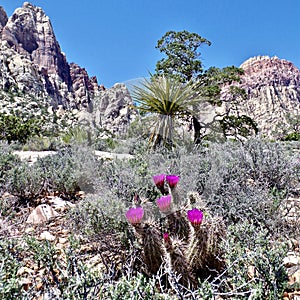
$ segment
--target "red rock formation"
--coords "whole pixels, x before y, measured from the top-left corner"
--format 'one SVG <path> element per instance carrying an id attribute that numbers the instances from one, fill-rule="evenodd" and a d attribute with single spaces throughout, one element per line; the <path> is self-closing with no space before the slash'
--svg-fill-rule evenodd
<path id="1" fill-rule="evenodd" d="M 96 76 L 91 78 L 88 75 L 87 71 L 83 68 L 74 63 L 70 63 L 70 73 L 72 85 L 75 95 L 76 98 L 81 99 L 81 104 L 88 104 L 90 101 L 90 94 L 91 92 L 94 96 L 97 91 L 99 91 L 99 87 Z"/>
<path id="2" fill-rule="evenodd" d="M 240 67 L 244 70 L 245 74 L 242 77 L 242 86 L 251 89 L 266 86 L 278 85 L 283 86 L 291 86 L 300 87 L 300 70 L 294 66 L 291 62 L 283 59 L 279 59 L 278 57 L 258 56 L 249 59 L 243 63 Z"/>
<path id="3" fill-rule="evenodd" d="M 71 84 L 69 66 L 64 55 L 61 51 L 60 47 L 57 41 L 50 21 L 41 8 L 36 7 L 27 2 L 25 2 L 22 8 L 16 9 L 13 15 L 9 19 L 3 29 L 2 36 L 2 40 L 8 41 L 9 45 L 14 46 L 19 53 L 24 53 L 24 50 L 31 55 L 33 62 L 41 69 L 46 69 L 49 76 L 51 74 L 58 75 L 70 88 Z"/>
<path id="4" fill-rule="evenodd" d="M 279 132 L 279 127 L 286 128 L 289 116 L 296 116 L 300 114 L 300 70 L 287 60 L 280 59 L 277 57 L 259 56 L 248 59 L 240 66 L 244 71 L 244 75 L 241 76 L 241 83 L 237 85 L 245 89 L 248 95 L 247 100 L 239 103 L 240 114 L 246 114 L 257 122 L 260 132 L 265 136 L 272 138 L 278 136 Z M 223 99 L 228 99 L 227 87 L 223 91 Z"/>
<path id="5" fill-rule="evenodd" d="M 4 10 L 0 7 L 0 85 L 4 92 L 11 91 L 17 93 L 21 92 L 36 99 L 43 100 L 48 105 L 65 112 L 74 109 L 79 121 L 85 124 L 89 123 L 104 127 L 114 133 L 126 130 L 131 120 L 129 106 L 133 104 L 130 95 L 125 86 L 117 85 L 107 91 L 102 85 L 98 86 L 97 77 L 89 77 L 86 70 L 73 63 L 69 64 L 61 50 L 50 21 L 41 8 L 36 7 L 26 1 L 22 8 L 16 9 L 12 16 L 8 19 Z M 4 106 L 12 109 L 9 101 Z"/>
<path id="6" fill-rule="evenodd" d="M 90 78 L 85 70 L 76 65 L 69 65 L 64 55 L 56 38 L 50 21 L 42 9 L 27 2 L 25 2 L 22 8 L 16 9 L 12 16 L 8 20 L 3 8 L 0 9 L 0 24 L 1 40 L 6 41 L 10 51 L 16 51 L 16 56 L 20 55 L 27 59 L 24 63 L 29 61 L 35 65 L 40 78 L 36 79 L 44 81 L 44 92 L 52 98 L 54 106 L 62 105 L 66 108 L 88 108 L 91 100 L 89 95 L 95 93 L 99 88 L 96 77 Z M 22 71 L 13 69 L 14 74 Z M 8 73 L 13 70 L 7 70 Z"/>

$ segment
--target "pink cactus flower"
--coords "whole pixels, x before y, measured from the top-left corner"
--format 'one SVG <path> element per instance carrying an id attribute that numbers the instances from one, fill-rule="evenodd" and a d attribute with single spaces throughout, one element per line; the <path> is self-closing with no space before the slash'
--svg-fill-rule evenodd
<path id="1" fill-rule="evenodd" d="M 142 217 L 143 219 L 144 211 L 142 207 L 138 207 L 134 208 L 135 207 L 131 208 L 126 212 L 126 217 L 127 219 L 132 225 L 141 223 Z"/>
<path id="2" fill-rule="evenodd" d="M 163 235 L 163 237 L 164 241 L 168 241 L 169 237 L 169 233 L 165 232 Z"/>
<path id="3" fill-rule="evenodd" d="M 156 202 L 160 210 L 160 211 L 165 212 L 166 212 L 170 209 L 171 203 L 171 195 L 166 195 L 168 196 L 163 196 L 160 198 L 156 200 Z"/>
<path id="4" fill-rule="evenodd" d="M 166 178 L 166 180 L 168 184 L 171 187 L 169 188 L 174 188 L 176 186 L 180 179 L 180 177 L 176 175 L 167 175 Z"/>
<path id="5" fill-rule="evenodd" d="M 200 225 L 202 223 L 203 217 L 204 216 L 202 211 L 195 208 L 194 209 L 187 211 L 187 215 L 188 219 L 192 224 L 194 226 Z"/>
<path id="6" fill-rule="evenodd" d="M 164 187 L 164 183 L 166 175 L 167 174 L 161 174 L 153 176 L 153 178 L 154 182 L 158 189 L 162 189 Z"/>

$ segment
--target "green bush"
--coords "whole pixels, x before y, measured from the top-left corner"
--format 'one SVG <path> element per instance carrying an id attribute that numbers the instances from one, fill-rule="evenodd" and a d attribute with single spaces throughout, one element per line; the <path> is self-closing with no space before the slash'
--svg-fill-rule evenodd
<path id="1" fill-rule="evenodd" d="M 4 193 L 7 179 L 7 175 L 8 171 L 21 162 L 19 158 L 15 155 L 14 155 L 11 147 L 6 144 L 2 142 L 0 142 L 0 193 Z"/>
<path id="2" fill-rule="evenodd" d="M 26 151 L 56 151 L 62 148 L 65 146 L 59 137 L 55 136 L 34 136 L 27 140 L 25 144 L 20 147 L 21 150 Z"/>
<path id="3" fill-rule="evenodd" d="M 300 133 L 298 132 L 293 132 L 286 135 L 286 136 L 281 139 L 284 141 L 300 141 Z"/>
<path id="4" fill-rule="evenodd" d="M 172 296 L 164 295 L 160 294 L 158 290 L 155 285 L 155 279 L 149 279 L 142 275 L 141 273 L 136 276 L 124 276 L 117 281 L 103 287 L 102 290 L 102 294 L 100 299 L 108 299 L 115 300 L 119 299 L 142 300 L 165 300 L 172 299 Z"/>
<path id="5" fill-rule="evenodd" d="M 31 137 L 37 135 L 41 132 L 41 124 L 37 119 L 31 118 L 28 120 L 24 120 L 14 115 L 10 115 L 0 114 L 0 139 L 8 141 L 8 143 L 15 141 L 17 141 L 23 144 Z"/>
<path id="6" fill-rule="evenodd" d="M 18 197 L 22 201 L 31 201 L 35 200 L 38 196 L 42 195 L 44 191 L 44 181 L 43 174 L 41 170 L 25 162 L 19 162 L 7 172 L 6 185 L 6 191 L 13 195 Z"/>
<path id="7" fill-rule="evenodd" d="M 282 259 L 287 255 L 287 245 L 281 241 L 274 241 L 266 228 L 256 226 L 250 221 L 244 220 L 243 223 L 228 227 L 228 234 L 226 242 L 227 268 L 226 272 L 218 278 L 222 283 L 222 278 L 226 279 L 218 288 L 222 295 L 226 295 L 240 299 L 249 299 L 249 297 L 253 299 L 281 299 L 283 292 L 287 285 L 288 280 L 287 273 L 283 265 Z"/>
<path id="8" fill-rule="evenodd" d="M 4 172 L 2 187 L 2 191 L 6 191 L 26 201 L 31 201 L 41 196 L 55 192 L 70 198 L 74 197 L 78 191 L 82 190 L 88 192 L 92 192 L 99 178 L 99 170 L 101 164 L 91 149 L 84 147 L 75 146 L 58 151 L 56 154 L 46 156 L 38 159 L 34 164 L 30 165 L 19 160 L 11 160 L 11 166 L 4 164 L 9 159 L 11 159 L 15 156 L 10 156 L 0 155 L 0 172 Z M 2 158 L 3 166 L 1 168 L 1 156 Z"/>
<path id="9" fill-rule="evenodd" d="M 1 238 L 0 241 L 0 298 L 4 300 L 9 299 L 20 299 L 21 284 L 20 284 L 17 276 L 17 272 L 24 263 L 20 260 L 19 255 L 20 250 L 15 240 L 5 238 L 5 239 Z"/>
<path id="10" fill-rule="evenodd" d="M 47 156 L 39 159 L 34 165 L 34 167 L 41 172 L 43 179 L 43 187 L 46 192 L 57 192 L 73 197 L 79 190 L 88 191 L 92 191 L 98 179 L 100 162 L 99 164 L 96 157 L 91 149 L 87 147 L 74 145 L 76 146 L 66 148 L 59 151 L 56 154 Z"/>
<path id="11" fill-rule="evenodd" d="M 208 201 L 208 205 L 215 213 L 224 217 L 228 224 L 233 224 L 242 220 L 251 219 L 263 224 L 268 225 L 269 229 L 275 234 L 282 234 L 287 228 L 283 217 L 279 210 L 281 203 L 295 191 L 300 177 L 298 161 L 294 154 L 288 149 L 284 143 L 274 143 L 255 140 L 251 140 L 244 144 L 236 143 L 227 143 L 220 145 L 210 145 L 205 153 L 203 158 L 206 162 L 208 171 L 204 176 L 204 187 L 202 197 Z M 294 237 L 299 231 L 294 232 L 291 230 L 285 233 L 288 237 L 291 233 Z"/>
<path id="12" fill-rule="evenodd" d="M 106 189 L 103 189 L 101 193 L 94 195 L 89 195 L 78 204 L 74 209 L 70 211 L 69 216 L 76 229 L 79 229 L 83 232 L 91 234 L 97 234 L 105 232 L 114 232 L 120 235 L 124 236 L 125 233 L 128 227 L 124 214 L 126 212 L 126 208 L 125 203 L 119 200 L 114 194 L 110 192 Z"/>
<path id="13" fill-rule="evenodd" d="M 18 299 L 27 300 L 39 297 L 42 299 L 68 299 L 72 300 L 91 299 L 99 299 L 101 286 L 105 283 L 98 272 L 89 270 L 82 257 L 77 252 L 80 245 L 76 240 L 70 239 L 70 247 L 65 250 L 65 259 L 63 260 L 59 257 L 57 249 L 48 241 L 39 241 L 31 237 L 27 237 L 21 240 L 6 239 L 1 239 L 0 244 L 0 296 L 2 300 Z M 26 261 L 34 262 L 35 267 L 39 267 L 42 286 L 38 287 L 39 283 L 35 275 L 25 274 L 22 276 L 29 279 L 32 283 L 26 290 L 21 283 L 21 276 L 18 272 L 20 268 L 26 266 Z"/>

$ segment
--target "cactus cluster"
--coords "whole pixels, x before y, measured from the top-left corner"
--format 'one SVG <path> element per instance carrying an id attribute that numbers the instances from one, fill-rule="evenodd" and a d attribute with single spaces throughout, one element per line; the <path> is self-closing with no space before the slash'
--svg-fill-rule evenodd
<path id="1" fill-rule="evenodd" d="M 226 266 L 222 254 L 221 243 L 226 234 L 225 226 L 221 218 L 211 216 L 203 201 L 197 192 L 189 192 L 186 198 L 181 197 L 178 187 L 180 176 L 172 175 L 160 174 L 152 177 L 156 186 L 160 191 L 162 195 L 154 204 L 146 200 L 142 201 L 136 196 L 134 200 L 134 206 L 129 209 L 126 214 L 127 221 L 134 227 L 135 233 L 142 246 L 143 252 L 143 260 L 145 267 L 145 272 L 150 275 L 156 274 L 163 265 L 180 277 L 180 283 L 189 287 L 196 287 L 198 278 L 202 279 L 217 275 Z M 159 208 L 160 216 L 159 220 L 145 218 L 143 206 L 149 208 L 149 204 L 152 210 Z"/>

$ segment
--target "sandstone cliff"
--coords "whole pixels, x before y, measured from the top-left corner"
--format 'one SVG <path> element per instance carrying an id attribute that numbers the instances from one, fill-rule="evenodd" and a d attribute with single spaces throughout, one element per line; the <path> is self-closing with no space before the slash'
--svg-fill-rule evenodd
<path id="1" fill-rule="evenodd" d="M 109 90 L 98 84 L 97 77 L 90 77 L 85 69 L 74 63 L 68 63 L 66 56 L 64 55 L 56 38 L 50 21 L 42 9 L 27 2 L 20 8 L 16 9 L 12 16 L 8 18 L 4 10 L 0 6 L 0 112 L 9 113 L 13 111 L 25 115 L 30 118 L 30 115 L 42 115 L 42 111 L 47 113 L 53 120 L 53 116 L 69 118 L 69 125 L 80 122 L 115 133 L 124 132 L 134 117 L 134 113 L 129 109 L 132 105 L 132 100 L 129 92 L 123 84 L 117 84 Z M 260 56 L 249 59 L 240 66 L 245 72 L 238 85 L 246 90 L 247 99 L 239 103 L 239 114 L 246 114 L 256 121 L 261 134 L 271 137 L 275 136 L 279 126 L 286 126 L 288 116 L 300 116 L 300 71 L 290 62 L 274 57 Z M 222 114 L 226 109 L 226 105 L 216 108 L 207 104 L 199 114 L 200 122 L 211 121 L 217 113 Z M 228 87 L 223 88 L 222 98 L 226 100 Z"/>
<path id="2" fill-rule="evenodd" d="M 1 6 L 0 9 L 0 102 L 0 112 L 8 112 L 8 109 L 14 107 L 11 102 L 17 101 L 22 101 L 20 97 L 12 100 L 11 94 L 24 95 L 39 102 L 45 108 L 50 105 L 54 110 L 79 112 L 86 111 L 89 119 L 92 119 L 94 124 L 96 116 L 100 114 L 97 110 L 98 105 L 93 104 L 102 95 L 104 88 L 98 84 L 96 77 L 90 77 L 85 69 L 74 63 L 69 64 L 56 38 L 50 21 L 42 9 L 27 2 L 20 8 L 17 8 L 9 19 Z M 101 111 L 109 111 L 109 107 L 113 107 L 121 110 L 132 103 L 129 92 L 122 87 L 116 98 L 115 86 L 111 92 L 114 96 L 103 101 Z M 101 122 L 107 125 L 113 132 L 118 132 L 118 129 L 123 130 L 123 126 L 126 122 L 122 120 L 123 125 L 119 127 L 119 124 L 111 125 L 107 119 L 105 122 Z M 103 115 L 103 120 L 107 115 L 110 121 L 112 112 Z M 129 115 L 123 119 L 131 119 Z M 104 94 L 111 94 L 107 90 Z"/>
<path id="3" fill-rule="evenodd" d="M 277 57 L 259 56 L 248 59 L 240 66 L 244 71 L 240 86 L 246 90 L 248 98 L 242 104 L 242 110 L 257 122 L 260 132 L 269 137 L 276 136 L 276 132 L 280 126 L 287 124 L 287 118 L 289 115 L 294 116 L 300 116 L 300 70 L 294 66 L 291 62 Z"/>
<path id="4" fill-rule="evenodd" d="M 228 86 L 224 86 L 222 90 L 221 97 L 224 101 L 221 107 L 210 109 L 210 120 L 217 114 L 223 115 L 231 106 L 230 114 L 236 116 L 246 115 L 253 119 L 257 124 L 259 134 L 264 137 L 273 138 L 282 138 L 288 133 L 295 132 L 295 128 L 291 128 L 291 119 L 298 119 L 298 126 L 300 129 L 300 70 L 294 66 L 291 62 L 277 57 L 257 56 L 249 59 L 243 63 L 240 67 L 244 72 L 239 83 L 234 83 Z M 245 90 L 246 94 L 246 99 L 239 98 L 234 101 L 236 105 L 232 106 L 232 97 L 228 90 L 234 85 Z"/>

